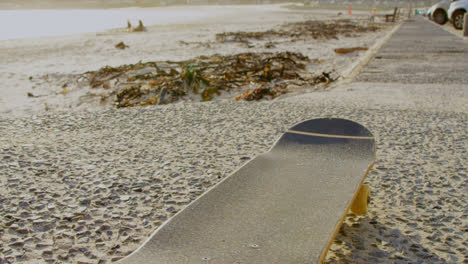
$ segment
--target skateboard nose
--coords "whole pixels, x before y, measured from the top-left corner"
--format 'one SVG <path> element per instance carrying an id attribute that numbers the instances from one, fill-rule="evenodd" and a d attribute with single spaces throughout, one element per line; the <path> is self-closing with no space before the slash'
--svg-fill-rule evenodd
<path id="1" fill-rule="evenodd" d="M 355 137 L 373 137 L 372 133 L 368 129 L 361 125 L 357 123 L 350 120 L 333 118 L 319 118 L 321 119 L 316 119 L 303 122 L 292 127 L 289 131 L 295 131 L 303 133 L 319 134 L 326 135 L 336 136 Z"/>

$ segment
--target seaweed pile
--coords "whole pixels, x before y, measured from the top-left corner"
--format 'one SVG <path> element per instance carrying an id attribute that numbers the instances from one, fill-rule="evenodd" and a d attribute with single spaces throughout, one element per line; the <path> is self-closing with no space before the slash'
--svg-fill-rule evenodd
<path id="1" fill-rule="evenodd" d="M 327 84 L 333 81 L 329 73 L 323 73 L 318 76 L 313 76 L 305 70 L 308 63 L 312 62 L 309 58 L 299 53 L 286 52 L 272 53 L 245 53 L 226 56 L 214 55 L 209 57 L 201 56 L 190 60 L 177 62 L 169 61 L 140 63 L 115 67 L 107 66 L 99 70 L 85 73 L 85 77 L 89 80 L 89 85 L 93 88 L 103 88 L 112 91 L 101 100 L 105 100 L 110 97 L 117 107 L 127 107 L 165 104 L 174 102 L 195 95 L 199 95 L 203 101 L 209 101 L 221 94 L 221 91 L 240 93 L 248 88 L 252 88 L 235 99 L 258 100 L 266 97 L 273 98 L 286 92 L 289 85 L 306 86 L 311 86 L 323 83 Z"/>
<path id="2" fill-rule="evenodd" d="M 365 25 L 349 20 L 316 21 L 315 21 L 310 20 L 302 22 L 290 23 L 282 25 L 279 30 L 271 30 L 260 32 L 228 32 L 216 34 L 216 40 L 223 43 L 228 42 L 236 42 L 247 43 L 251 40 L 269 40 L 273 38 L 290 38 L 294 41 L 298 39 L 337 39 L 339 35 L 343 35 L 347 37 L 351 37 L 358 33 L 373 32 L 377 31 L 379 27 L 372 25 Z"/>
<path id="3" fill-rule="evenodd" d="M 102 96 L 102 101 L 110 100 L 118 107 L 125 107 L 166 104 L 176 102 L 180 100 L 194 99 L 194 95 L 200 96 L 202 101 L 209 101 L 223 92 L 229 92 L 236 93 L 236 100 L 259 100 L 263 98 L 274 98 L 287 92 L 289 87 L 297 86 L 307 87 L 330 83 L 335 80 L 326 72 L 314 77 L 306 70 L 307 64 L 314 62 L 300 53 L 284 52 L 273 53 L 263 52 L 261 53 L 244 53 L 226 56 L 217 55 L 209 56 L 201 56 L 190 60 L 182 61 L 141 62 L 131 65 L 124 65 L 117 67 L 104 67 L 97 71 L 85 73 L 91 87 L 108 89 L 110 91 Z M 276 29 L 260 32 L 229 32 L 216 35 L 216 42 L 191 42 L 179 41 L 179 45 L 190 45 L 195 44 L 209 47 L 216 43 L 243 43 L 252 48 L 250 41 L 260 41 L 265 48 L 275 48 L 274 40 L 291 41 L 314 39 L 336 39 L 340 36 L 352 37 L 360 33 L 377 31 L 379 27 L 369 24 L 348 20 L 310 21 L 285 24 Z M 340 54 L 349 52 L 340 48 L 334 52 Z"/>

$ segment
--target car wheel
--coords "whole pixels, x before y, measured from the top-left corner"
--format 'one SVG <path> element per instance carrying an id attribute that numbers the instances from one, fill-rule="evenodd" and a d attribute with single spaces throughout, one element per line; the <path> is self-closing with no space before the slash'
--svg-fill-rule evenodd
<path id="1" fill-rule="evenodd" d="M 453 25 L 455 28 L 460 30 L 463 29 L 464 17 L 465 11 L 463 10 L 457 10 L 459 11 L 455 11 L 452 17 L 453 17 Z"/>
<path id="2" fill-rule="evenodd" d="M 439 9 L 434 12 L 434 16 L 433 17 L 435 22 L 441 25 L 445 24 L 447 21 L 447 16 L 445 12 L 445 11 Z"/>

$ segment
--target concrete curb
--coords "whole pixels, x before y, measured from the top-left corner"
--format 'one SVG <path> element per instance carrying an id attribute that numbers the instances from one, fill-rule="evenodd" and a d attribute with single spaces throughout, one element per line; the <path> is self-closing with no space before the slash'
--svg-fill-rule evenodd
<path id="1" fill-rule="evenodd" d="M 405 22 L 401 22 L 396 26 L 384 37 L 375 43 L 365 54 L 365 55 L 352 64 L 343 74 L 342 78 L 334 85 L 329 88 L 334 89 L 342 86 L 347 85 L 353 81 L 355 77 L 359 74 L 363 67 L 365 67 L 374 56 L 377 52 L 393 35 L 401 26 Z"/>
<path id="2" fill-rule="evenodd" d="M 460 30 L 456 30 L 453 26 L 451 22 L 448 22 L 444 25 L 440 25 L 436 23 L 431 21 L 433 23 L 441 28 L 446 31 L 461 39 L 461 40 L 468 41 L 468 38 L 463 36 L 463 32 L 460 32 Z"/>

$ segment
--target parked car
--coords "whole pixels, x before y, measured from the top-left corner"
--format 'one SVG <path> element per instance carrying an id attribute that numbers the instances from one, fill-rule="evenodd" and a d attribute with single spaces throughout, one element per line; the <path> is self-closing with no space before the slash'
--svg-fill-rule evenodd
<path id="1" fill-rule="evenodd" d="M 434 21 L 439 24 L 443 25 L 444 24 L 448 21 L 448 11 L 450 4 L 456 0 L 444 0 L 430 7 L 427 14 L 428 18 Z"/>
<path id="2" fill-rule="evenodd" d="M 464 16 L 465 14 L 468 10 L 468 0 L 463 0 L 461 1 L 453 2 L 450 6 L 449 10 L 448 11 L 448 16 L 450 20 L 455 28 L 460 30 L 463 29 L 464 20 Z"/>
<path id="3" fill-rule="evenodd" d="M 431 20 L 432 20 L 432 16 L 431 16 L 433 9 L 435 6 L 434 4 L 432 7 L 431 5 L 431 7 L 427 9 L 425 16 L 429 17 L 427 18 Z"/>

